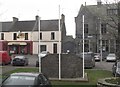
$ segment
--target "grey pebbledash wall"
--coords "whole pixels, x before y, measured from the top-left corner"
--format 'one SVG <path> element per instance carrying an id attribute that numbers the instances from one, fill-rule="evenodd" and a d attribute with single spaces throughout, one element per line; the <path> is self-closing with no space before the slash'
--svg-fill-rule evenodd
<path id="1" fill-rule="evenodd" d="M 83 69 L 82 62 L 81 58 L 80 58 L 74 54 L 62 54 L 61 57 L 61 77 L 64 78 L 75 78 L 82 77 L 83 73 Z M 51 54 L 43 58 L 42 59 L 42 73 L 43 73 L 49 77 L 52 78 L 58 78 L 59 74 L 59 55 L 57 54 Z"/>

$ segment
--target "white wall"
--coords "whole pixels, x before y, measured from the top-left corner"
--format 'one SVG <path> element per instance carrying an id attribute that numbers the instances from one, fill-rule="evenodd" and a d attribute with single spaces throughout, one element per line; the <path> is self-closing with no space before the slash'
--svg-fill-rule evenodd
<path id="1" fill-rule="evenodd" d="M 42 40 L 40 42 L 41 45 L 46 45 L 47 47 L 47 51 L 50 51 L 48 52 L 53 53 L 53 44 L 56 43 L 57 45 L 57 52 L 59 52 L 59 46 L 61 47 L 61 42 L 60 45 L 59 44 L 59 31 L 42 31 Z M 17 33 L 18 36 L 18 32 L 4 32 L 4 40 L 11 41 L 33 41 L 33 54 L 38 54 L 38 32 L 36 31 L 33 32 L 21 32 L 24 33 L 28 33 L 28 40 L 25 40 L 25 38 L 17 38 L 17 40 L 13 40 L 13 33 Z M 55 32 L 55 39 L 53 40 L 51 40 L 51 32 Z M 61 33 L 60 35 L 60 40 L 61 38 Z"/>

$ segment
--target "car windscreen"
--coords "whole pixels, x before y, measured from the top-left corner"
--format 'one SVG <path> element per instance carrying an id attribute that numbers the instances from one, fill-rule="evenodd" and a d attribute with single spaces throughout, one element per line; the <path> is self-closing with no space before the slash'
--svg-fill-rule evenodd
<path id="1" fill-rule="evenodd" d="M 115 57 L 115 55 L 113 54 L 107 56 L 111 57 Z"/>
<path id="2" fill-rule="evenodd" d="M 120 62 L 118 62 L 118 68 L 120 68 Z"/>
<path id="3" fill-rule="evenodd" d="M 15 75 L 11 76 L 4 81 L 3 84 L 4 85 L 34 85 L 35 77 L 31 76 L 13 76 Z"/>
<path id="4" fill-rule="evenodd" d="M 84 54 L 84 58 L 87 60 L 88 59 L 92 59 L 92 55 L 90 54 Z M 83 58 L 83 54 L 81 54 L 80 57 Z"/>

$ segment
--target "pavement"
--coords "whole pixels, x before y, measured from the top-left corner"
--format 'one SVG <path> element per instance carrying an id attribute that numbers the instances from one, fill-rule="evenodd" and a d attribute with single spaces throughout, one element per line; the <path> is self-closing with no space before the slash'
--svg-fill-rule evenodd
<path id="1" fill-rule="evenodd" d="M 68 81 L 81 82 L 85 82 L 89 81 L 88 78 L 88 76 L 86 72 L 84 78 L 83 77 L 75 78 L 60 78 L 62 79 L 56 78 L 48 78 L 52 81 Z"/>

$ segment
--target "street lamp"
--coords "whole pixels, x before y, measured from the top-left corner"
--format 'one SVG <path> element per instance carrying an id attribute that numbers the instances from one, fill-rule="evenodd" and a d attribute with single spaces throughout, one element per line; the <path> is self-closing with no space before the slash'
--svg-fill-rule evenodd
<path id="1" fill-rule="evenodd" d="M 41 74 L 41 62 L 40 49 L 40 17 L 38 15 L 38 51 L 39 63 L 39 71 Z"/>
<path id="2" fill-rule="evenodd" d="M 82 16 L 83 22 L 83 79 L 84 77 L 84 38 L 85 40 L 84 33 L 84 15 Z"/>

